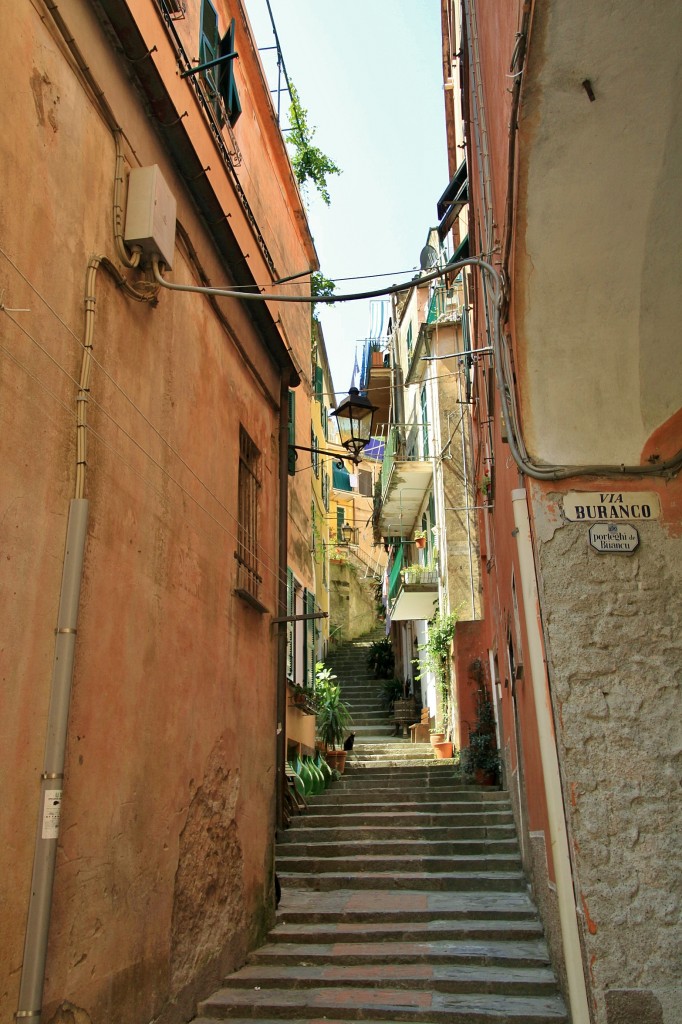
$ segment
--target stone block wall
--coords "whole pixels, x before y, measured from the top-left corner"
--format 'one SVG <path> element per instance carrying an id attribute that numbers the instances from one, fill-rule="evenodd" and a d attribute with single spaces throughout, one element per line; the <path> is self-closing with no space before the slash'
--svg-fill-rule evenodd
<path id="1" fill-rule="evenodd" d="M 682 939 L 682 873 L 679 854 L 679 824 L 682 807 L 682 716 L 679 709 L 682 678 L 682 539 L 672 536 L 661 521 L 638 523 L 640 545 L 633 554 L 600 554 L 587 543 L 588 524 L 563 522 L 536 493 L 534 505 L 543 612 L 553 702 L 578 894 L 584 925 L 584 943 L 596 1024 L 675 1024 L 682 1016 L 679 974 Z"/>

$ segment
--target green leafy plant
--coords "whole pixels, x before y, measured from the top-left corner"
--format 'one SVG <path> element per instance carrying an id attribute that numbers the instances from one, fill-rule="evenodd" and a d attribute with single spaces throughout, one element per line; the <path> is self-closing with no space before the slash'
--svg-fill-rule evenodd
<path id="1" fill-rule="evenodd" d="M 393 676 L 395 664 L 395 658 L 390 638 L 386 637 L 380 640 L 375 641 L 371 644 L 367 659 L 367 663 L 376 678 L 389 679 Z"/>
<path id="2" fill-rule="evenodd" d="M 311 274 L 311 296 L 331 297 L 334 293 L 337 286 L 332 280 L 325 277 L 320 271 L 316 271 Z M 312 312 L 312 316 L 315 321 L 318 321 L 317 310 L 317 305 L 313 303 L 311 308 Z M 335 303 L 327 303 L 328 306 L 333 306 Z"/>
<path id="3" fill-rule="evenodd" d="M 309 126 L 307 111 L 302 107 L 298 93 L 294 85 L 290 83 L 291 100 L 290 113 L 291 128 L 287 140 L 294 148 L 292 164 L 296 178 L 300 185 L 305 185 L 308 181 L 312 182 L 327 206 L 331 202 L 327 184 L 327 176 L 341 173 L 340 168 L 316 146 L 312 144 L 316 129 Z"/>
<path id="4" fill-rule="evenodd" d="M 383 680 L 379 688 L 379 697 L 382 708 L 392 712 L 395 701 L 402 698 L 404 693 L 404 685 L 397 677 Z"/>
<path id="5" fill-rule="evenodd" d="M 485 685 L 481 683 L 476 692 L 476 715 L 475 728 L 469 733 L 469 746 L 463 753 L 463 764 L 468 774 L 474 775 L 478 772 L 491 776 L 496 783 L 499 779 L 501 764 L 496 740 L 494 710 Z"/>
<path id="6" fill-rule="evenodd" d="M 337 677 L 321 662 L 316 664 L 316 679 L 315 688 L 317 703 L 317 733 L 319 738 L 324 744 L 325 750 L 334 749 L 343 742 L 345 732 L 352 723 L 352 719 L 348 704 L 341 699 L 341 686 L 335 682 Z"/>
<path id="7" fill-rule="evenodd" d="M 414 563 L 404 568 L 403 573 L 404 582 L 410 583 L 421 582 L 421 581 L 432 582 L 433 575 L 438 573 L 437 567 L 431 562 L 426 564 Z"/>
<path id="8" fill-rule="evenodd" d="M 424 657 L 413 660 L 417 671 L 415 677 L 419 682 L 425 673 L 432 672 L 435 677 L 437 689 L 440 697 L 440 711 L 444 732 L 448 733 L 450 700 L 450 659 L 451 647 L 457 619 L 454 614 L 443 615 L 439 613 L 431 621 L 428 626 L 426 643 L 418 646 L 419 651 Z"/>

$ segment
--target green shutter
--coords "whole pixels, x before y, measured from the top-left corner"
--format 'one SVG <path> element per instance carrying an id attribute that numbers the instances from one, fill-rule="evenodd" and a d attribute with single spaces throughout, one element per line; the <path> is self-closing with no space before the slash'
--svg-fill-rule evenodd
<path id="1" fill-rule="evenodd" d="M 241 113 L 241 104 L 238 95 L 234 73 L 235 57 L 217 66 L 217 81 L 220 94 L 223 98 L 230 123 L 234 124 Z M 219 52 L 221 56 L 234 52 L 236 35 L 235 21 L 233 17 L 228 31 L 220 41 Z"/>
<path id="2" fill-rule="evenodd" d="M 304 681 L 303 685 L 307 687 L 312 687 L 314 683 L 315 667 L 315 620 L 307 619 L 303 623 L 304 665 Z M 315 610 L 315 597 L 314 593 L 305 589 L 303 597 L 303 606 L 305 614 L 313 614 Z"/>
<path id="3" fill-rule="evenodd" d="M 427 411 L 427 398 L 426 387 L 423 387 L 420 394 L 421 404 L 422 426 L 423 454 L 423 459 L 429 459 L 429 441 L 428 434 Z"/>
<path id="4" fill-rule="evenodd" d="M 341 531 L 345 521 L 345 509 L 341 506 L 337 506 L 336 512 L 337 524 L 337 541 L 342 540 L 342 535 Z"/>

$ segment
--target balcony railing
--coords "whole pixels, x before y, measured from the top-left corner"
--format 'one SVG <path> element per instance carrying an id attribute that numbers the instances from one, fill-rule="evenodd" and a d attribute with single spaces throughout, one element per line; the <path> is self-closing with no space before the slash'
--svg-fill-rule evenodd
<path id="1" fill-rule="evenodd" d="M 430 619 L 436 609 L 438 598 L 438 569 L 418 563 L 407 565 L 404 545 L 399 545 L 389 577 L 388 596 L 388 605 L 391 617 L 397 621 L 412 619 Z"/>
<path id="2" fill-rule="evenodd" d="M 381 495 L 385 496 L 388 484 L 394 467 L 396 463 L 409 463 L 427 461 L 429 457 L 420 452 L 420 441 L 428 432 L 428 423 L 423 422 L 413 423 L 395 424 L 389 426 L 384 452 L 381 474 Z"/>

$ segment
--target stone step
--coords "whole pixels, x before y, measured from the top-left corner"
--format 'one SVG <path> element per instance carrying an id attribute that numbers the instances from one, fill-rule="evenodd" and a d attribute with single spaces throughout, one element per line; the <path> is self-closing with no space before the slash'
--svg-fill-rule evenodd
<path id="1" fill-rule="evenodd" d="M 488 794 L 456 788 L 445 780 L 435 780 L 429 785 L 417 785 L 401 786 L 397 794 L 389 788 L 369 790 L 364 787 L 349 785 L 342 787 L 338 785 L 332 786 L 314 800 L 314 806 L 331 805 L 338 807 L 346 807 L 351 804 L 402 806 L 406 804 L 421 804 L 427 806 L 433 803 L 447 803 L 450 809 L 454 803 L 466 809 L 477 808 L 499 809 L 502 805 L 509 806 L 509 800 L 506 794 L 499 790 L 495 790 Z"/>
<path id="2" fill-rule="evenodd" d="M 300 831 L 293 840 L 286 839 L 277 845 L 277 860 L 290 856 L 328 859 L 376 856 L 391 857 L 443 857 L 455 856 L 518 855 L 518 844 L 514 835 L 504 839 L 490 840 L 484 838 L 429 841 L 420 837 L 416 838 L 374 839 L 346 841 L 330 841 L 316 840 L 313 835 L 302 836 Z"/>
<path id="3" fill-rule="evenodd" d="M 423 808 L 416 810 L 378 811 L 375 805 L 366 805 L 362 807 L 353 806 L 346 808 L 343 817 L 343 827 L 399 824 L 405 827 L 431 827 L 441 825 L 451 827 L 458 825 L 471 826 L 479 824 L 492 825 L 513 824 L 512 810 L 487 810 L 475 809 L 454 811 L 444 805 L 435 803 L 429 806 L 428 811 Z M 304 819 L 311 827 L 338 824 L 339 814 L 327 805 L 315 807 L 311 802 Z M 291 824 L 295 829 L 303 824 L 302 816 L 294 819 Z"/>
<path id="4" fill-rule="evenodd" d="M 351 885 L 356 889 L 418 889 L 430 891 L 506 891 L 524 888 L 525 878 L 522 871 L 515 870 L 431 871 L 408 871 L 403 873 L 389 869 L 385 872 L 365 870 L 362 875 L 356 875 L 351 871 L 327 872 L 317 875 L 297 873 L 277 870 L 281 886 L 292 884 L 314 891 L 323 891 L 335 888 L 347 888 Z"/>
<path id="5" fill-rule="evenodd" d="M 515 922 L 533 929 L 530 939 L 541 934 L 537 913 L 527 891 L 448 893 L 420 891 L 415 889 L 389 892 L 364 890 L 360 893 L 352 889 L 340 889 L 315 894 L 299 888 L 293 883 L 284 889 L 278 913 L 278 923 L 273 935 L 297 922 L 302 924 L 301 936 L 313 921 L 331 930 L 332 941 L 361 941 L 366 933 L 395 928 L 387 937 L 400 938 L 407 934 L 404 929 L 410 929 L 409 938 L 443 938 L 450 922 L 473 923 L 489 930 L 502 923 Z"/>
<path id="6" fill-rule="evenodd" d="M 380 854 L 356 854 L 351 857 L 317 856 L 306 856 L 294 847 L 280 847 L 277 853 L 278 873 L 299 874 L 312 873 L 319 877 L 332 873 L 339 875 L 360 872 L 367 874 L 382 872 L 433 874 L 487 871 L 511 871 L 519 869 L 520 857 L 517 851 L 497 853 L 491 852 L 469 854 L 453 853 L 442 856 L 414 854 L 410 851 L 392 856 Z"/>
<path id="7" fill-rule="evenodd" d="M 386 843 L 396 840 L 400 845 L 406 842 L 405 828 L 401 825 L 350 827 L 339 824 L 337 818 L 331 826 L 308 826 L 304 815 L 293 821 L 281 841 L 282 845 L 328 843 L 337 846 L 352 842 L 375 843 Z M 516 844 L 516 835 L 513 823 L 502 825 L 438 826 L 429 826 L 411 829 L 409 835 L 409 841 L 430 843 L 436 841 L 447 843 L 483 840 L 490 841 L 508 840 Z"/>
<path id="8" fill-rule="evenodd" d="M 341 825 L 338 815 L 322 815 L 316 816 L 306 815 L 306 822 L 300 822 L 300 818 L 295 818 L 290 824 L 290 829 L 297 830 L 304 827 L 309 828 L 311 832 L 332 830 L 342 839 L 346 841 L 355 837 L 360 829 L 364 839 L 379 841 L 383 838 L 403 835 L 406 827 L 416 830 L 410 838 L 422 838 L 427 834 L 424 830 L 445 828 L 455 830 L 448 833 L 448 837 L 463 838 L 467 833 L 459 833 L 449 814 L 421 816 L 413 815 L 411 822 L 408 815 L 394 816 L 393 824 L 388 826 L 383 822 L 376 822 L 376 815 L 372 814 L 355 815 L 352 822 L 347 821 L 345 817 Z M 485 823 L 487 828 L 513 826 L 513 818 L 510 814 L 500 820 L 500 816 L 491 816 Z M 481 826 L 480 815 L 462 815 L 459 824 L 465 828 Z"/>
<path id="9" fill-rule="evenodd" d="M 373 988 L 307 987 L 296 989 L 254 988 L 247 989 L 222 988 L 201 1004 L 198 1011 L 208 1019 L 278 1020 L 299 1018 L 308 1022 L 325 1020 L 344 1021 L 370 1020 L 391 1022 L 404 1021 L 444 1022 L 451 1024 L 562 1024 L 568 1020 L 563 1002 L 558 996 L 516 996 L 478 993 L 468 994 L 392 988 L 384 986 Z"/>
<path id="10" fill-rule="evenodd" d="M 270 943 L 251 954 L 248 959 L 249 964 L 323 964 L 332 963 L 336 965 L 367 964 L 406 964 L 427 963 L 470 964 L 518 967 L 525 966 L 547 966 L 549 962 L 546 942 L 542 939 L 520 941 L 516 936 L 513 942 L 501 940 L 441 939 L 404 941 L 372 941 L 366 938 L 358 942 L 311 943 L 299 942 Z"/>
<path id="11" fill-rule="evenodd" d="M 287 989 L 333 987 L 352 988 L 375 988 L 379 973 L 383 985 L 390 985 L 397 990 L 461 993 L 485 993 L 519 995 L 547 995 L 555 990 L 556 980 L 550 968 L 539 966 L 448 964 L 415 963 L 384 964 L 380 972 L 372 965 L 306 964 L 288 965 L 285 970 L 278 970 L 276 965 L 251 964 L 232 974 L 223 984 L 225 989 Z"/>

